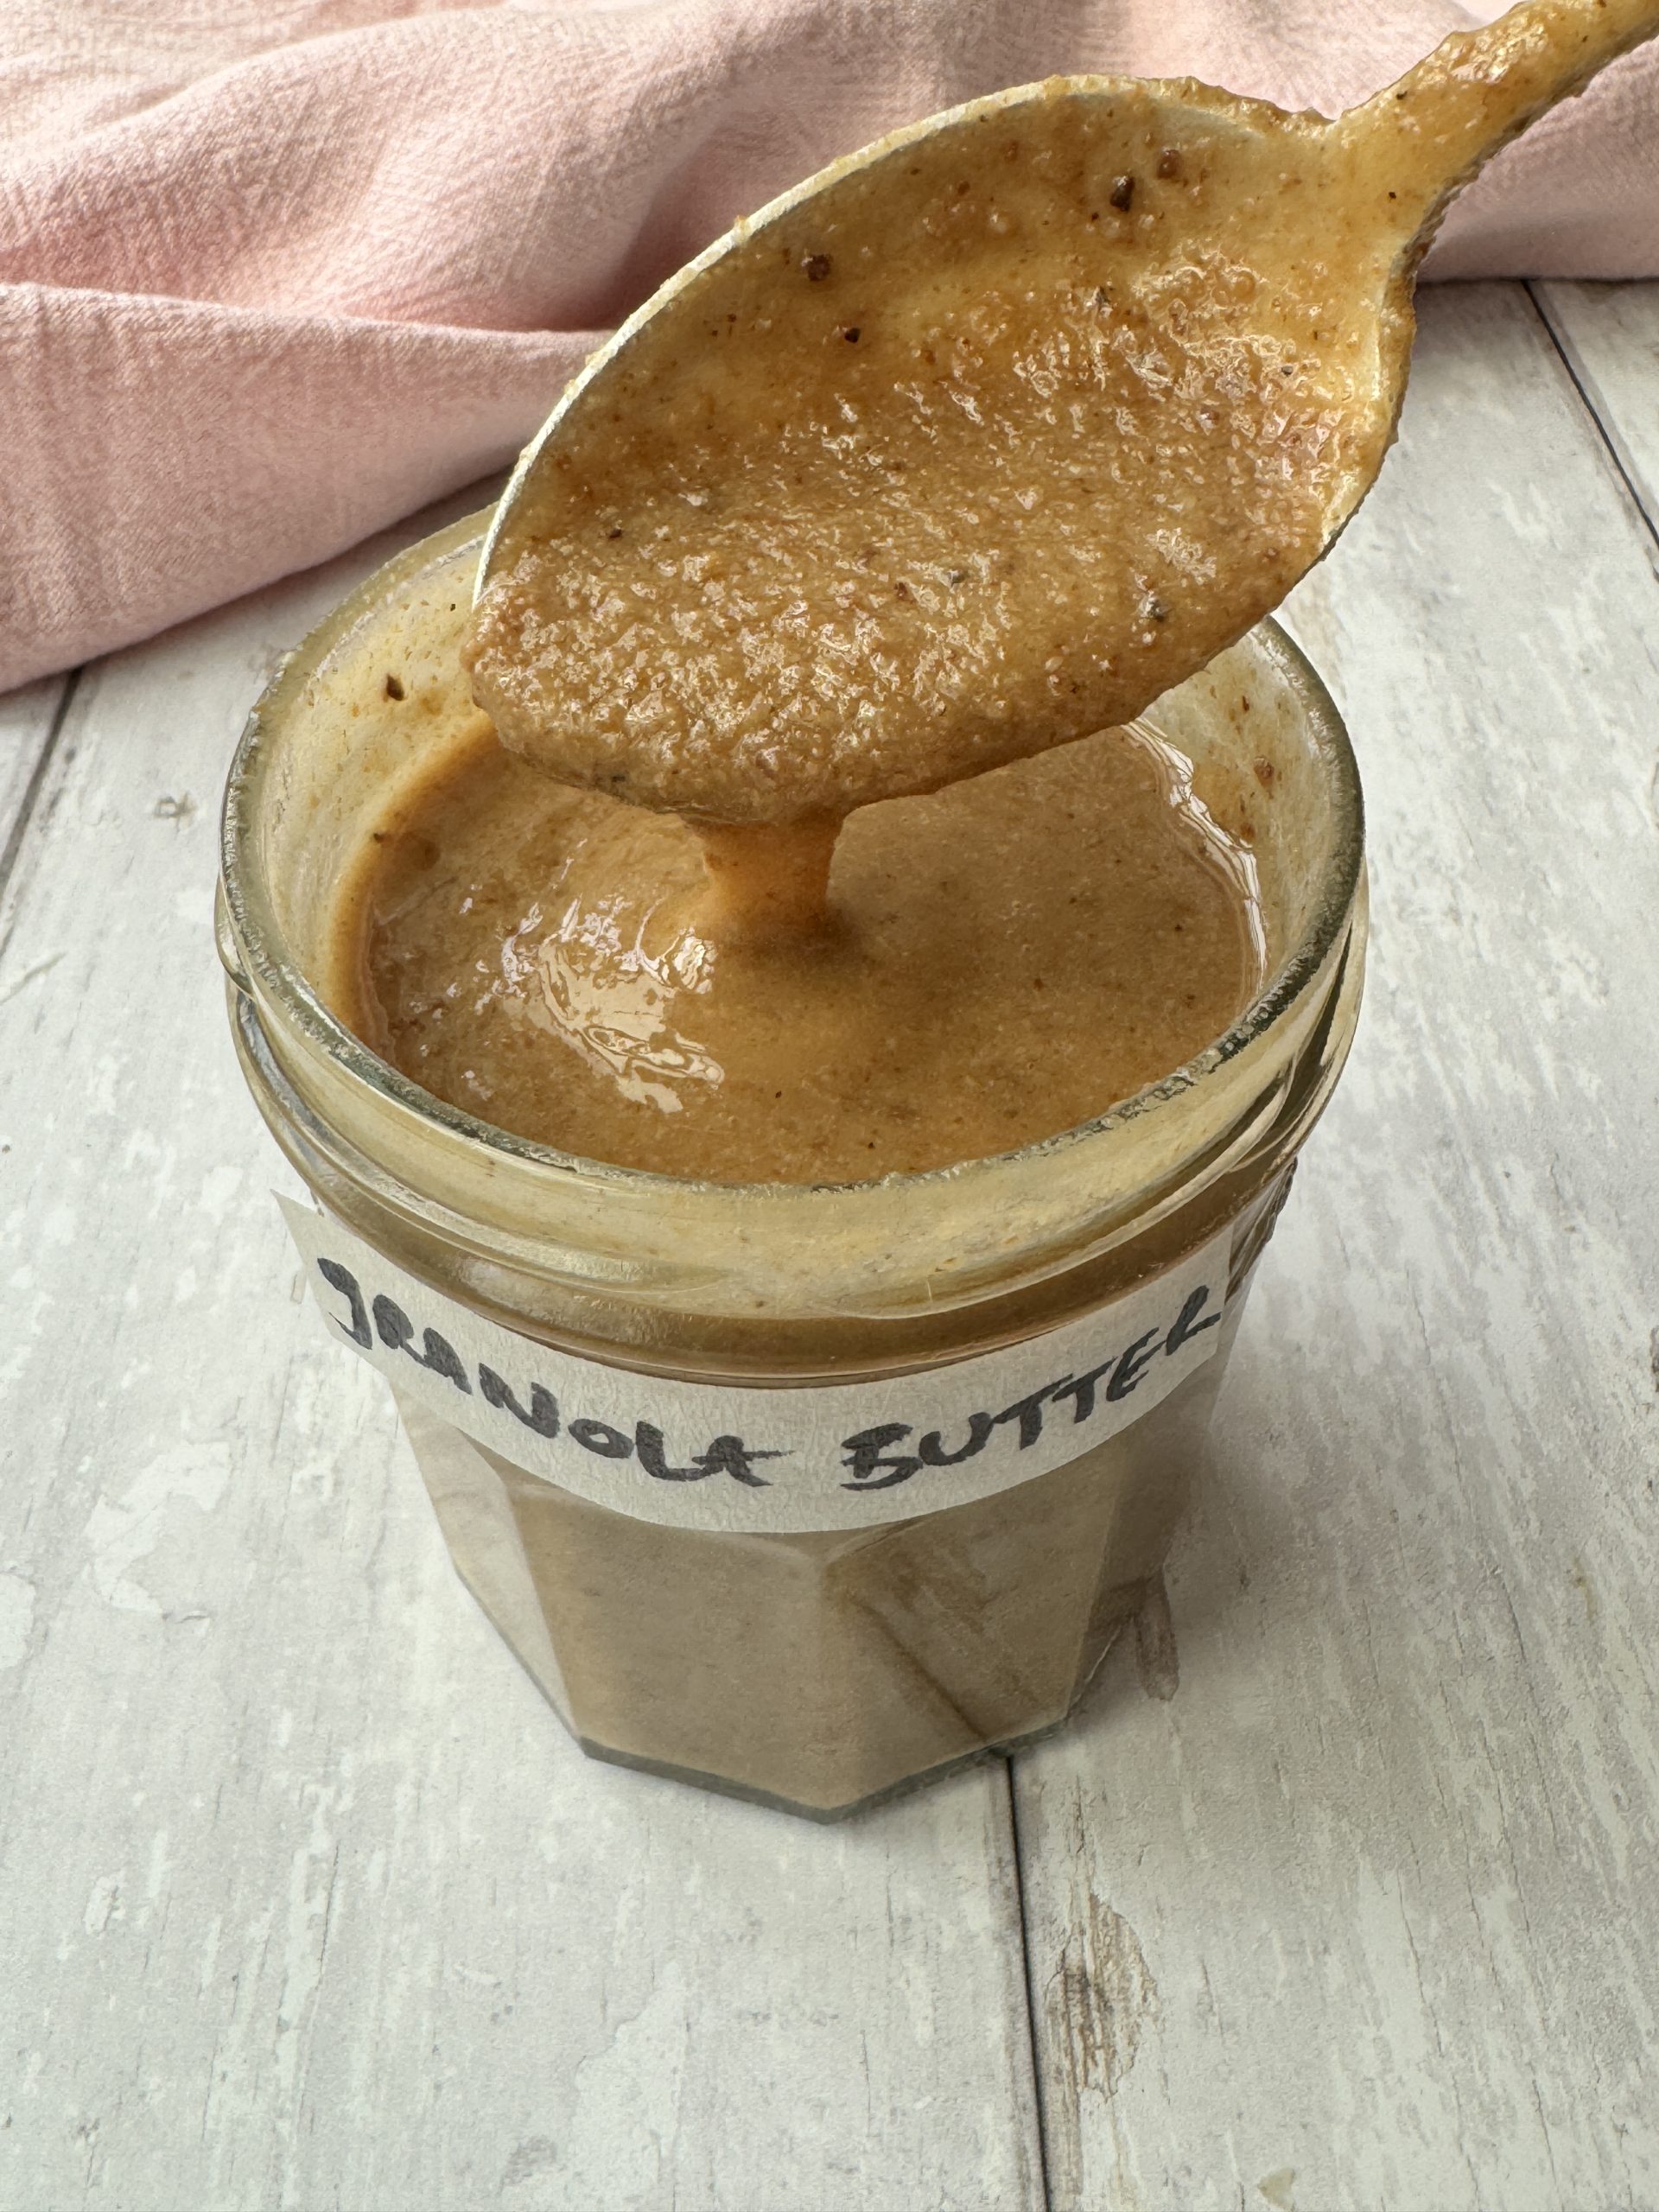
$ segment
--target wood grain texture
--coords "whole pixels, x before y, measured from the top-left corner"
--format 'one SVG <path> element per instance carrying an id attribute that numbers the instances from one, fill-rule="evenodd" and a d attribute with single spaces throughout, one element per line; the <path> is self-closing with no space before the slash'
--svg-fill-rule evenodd
<path id="1" fill-rule="evenodd" d="M 744 2212 L 1035 2207 L 1040 2182 L 1006 1776 L 994 1767 L 830 1832 L 582 1759 L 455 1580 L 379 1381 L 330 1346 L 308 1307 L 269 1188 L 285 1179 L 235 1071 L 210 933 L 217 797 L 240 719 L 277 657 L 389 543 L 89 671 L 73 701 L 14 882 L 13 931 L 0 963 L 0 2205 L 14 2212 L 106 2204 L 126 2212 L 323 2212 L 498 2204 L 517 2212 L 644 2207 Z"/>
<path id="2" fill-rule="evenodd" d="M 1529 287 L 1648 521 L 1659 534 L 1659 283 L 1589 283 L 1541 282 Z"/>
<path id="3" fill-rule="evenodd" d="M 53 735 L 69 678 L 48 679 L 0 696 L 0 901 L 3 901 L 7 886 L 21 847 L 25 813 Z M 0 904 L 0 931 L 3 931 L 3 906 Z"/>
<path id="4" fill-rule="evenodd" d="M 1655 950 L 1659 933 L 1659 601 L 1652 544 L 1534 309 L 1519 287 L 1431 292 L 1401 442 L 1370 503 L 1292 604 L 1293 622 L 1348 715 L 1368 783 L 1376 916 L 1370 995 L 1354 1058 L 1265 1263 L 1222 1399 L 1219 1464 L 1169 1576 L 1179 1690 L 1147 1697 L 1124 1650 L 1079 1726 L 1022 1760 L 1015 1783 L 1056 2212 L 1258 2207 L 1575 2212 L 1659 2205 L 1659 2111 L 1650 2069 L 1659 2029 L 1659 1159 Z"/>

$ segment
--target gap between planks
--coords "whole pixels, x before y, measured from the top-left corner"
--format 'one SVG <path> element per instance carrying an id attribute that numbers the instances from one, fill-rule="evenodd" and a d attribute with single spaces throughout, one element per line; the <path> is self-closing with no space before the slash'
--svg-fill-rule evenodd
<path id="1" fill-rule="evenodd" d="M 7 794 L 0 791 L 0 903 L 3 900 L 35 817 L 51 762 L 54 757 L 82 672 L 78 667 L 60 679 L 60 688 L 50 711 L 44 733 L 35 740 L 35 757 L 20 779 L 20 786 L 10 799 L 10 820 L 7 822 Z M 5 936 L 0 933 L 0 951 L 3 951 Z"/>
<path id="2" fill-rule="evenodd" d="M 1056 2212 L 1050 2168 L 1049 2148 L 1049 2120 L 1039 2030 L 1040 2000 L 1034 1977 L 1036 1970 L 1027 1900 L 1024 1843 L 1021 1834 L 1019 1793 L 1014 1775 L 1014 1754 L 1003 1760 L 1007 1798 L 1007 1814 L 1019 1933 L 1024 1973 L 1027 2028 L 1038 2163 L 1038 2179 L 1044 2212 Z"/>
<path id="3" fill-rule="evenodd" d="M 1659 548 L 1659 502 L 1648 494 L 1637 474 L 1633 456 L 1627 454 L 1624 433 L 1614 407 L 1600 396 L 1571 337 L 1571 309 L 1564 315 L 1553 289 L 1535 279 L 1522 286 L 1549 339 L 1610 461 L 1636 512 Z M 1659 293 L 1659 286 L 1647 288 Z"/>

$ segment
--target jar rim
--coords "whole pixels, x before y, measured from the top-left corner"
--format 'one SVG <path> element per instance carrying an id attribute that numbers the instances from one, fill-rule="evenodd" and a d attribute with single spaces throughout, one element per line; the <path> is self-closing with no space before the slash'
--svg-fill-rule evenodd
<path id="1" fill-rule="evenodd" d="M 377 569 L 302 639 L 283 661 L 251 710 L 232 760 L 221 815 L 221 886 L 238 963 L 307 1041 L 340 1069 L 409 1114 L 522 1169 L 646 1198 L 702 1196 L 774 1206 L 812 1197 L 891 1195 L 961 1184 L 976 1173 L 1052 1160 L 1085 1143 L 1096 1144 L 1192 1090 L 1264 1035 L 1322 970 L 1337 946 L 1359 892 L 1363 862 L 1363 804 L 1357 766 L 1343 719 L 1316 669 L 1279 623 L 1268 617 L 1247 634 L 1296 695 L 1312 730 L 1329 780 L 1333 833 L 1328 862 L 1301 933 L 1227 1030 L 1175 1069 L 1082 1122 L 1006 1152 L 857 1181 L 721 1182 L 624 1166 L 556 1149 L 504 1130 L 435 1096 L 378 1054 L 330 1010 L 290 952 L 257 857 L 257 816 L 272 752 L 272 725 L 291 706 L 293 692 L 396 588 L 427 564 L 482 542 L 493 512 L 486 508 L 413 545 Z"/>

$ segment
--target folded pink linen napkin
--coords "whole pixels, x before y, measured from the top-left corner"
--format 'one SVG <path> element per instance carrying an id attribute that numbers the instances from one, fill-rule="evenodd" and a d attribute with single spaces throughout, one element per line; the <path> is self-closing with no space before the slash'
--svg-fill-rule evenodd
<path id="1" fill-rule="evenodd" d="M 5 0 L 0 40 L 0 689 L 117 646 L 336 551 L 509 457 L 601 334 L 732 219 L 839 153 L 943 105 L 1060 71 L 1191 74 L 1288 105 L 1337 112 L 1397 75 L 1445 34 L 1500 11 L 1429 0 L 173 0 L 167 9 L 134 9 L 113 0 Z M 1633 54 L 1503 156 L 1455 210 L 1429 265 L 1432 276 L 1659 274 L 1659 54 Z"/>

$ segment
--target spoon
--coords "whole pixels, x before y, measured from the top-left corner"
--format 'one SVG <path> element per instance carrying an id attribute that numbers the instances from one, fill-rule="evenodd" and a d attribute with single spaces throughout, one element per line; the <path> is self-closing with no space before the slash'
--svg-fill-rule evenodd
<path id="1" fill-rule="evenodd" d="M 1408 365 L 1414 271 L 1452 195 L 1503 143 L 1659 25 L 1659 0 L 1529 0 L 1489 27 L 1452 37 L 1393 86 L 1333 122 L 1181 81 L 1070 77 L 1004 92 L 935 117 L 835 164 L 734 228 L 664 285 L 585 366 L 518 463 L 486 541 L 465 658 L 505 742 L 555 775 L 709 823 L 831 824 L 858 804 L 928 789 L 1132 717 L 1269 613 L 1332 542 L 1372 484 L 1395 430 Z"/>

